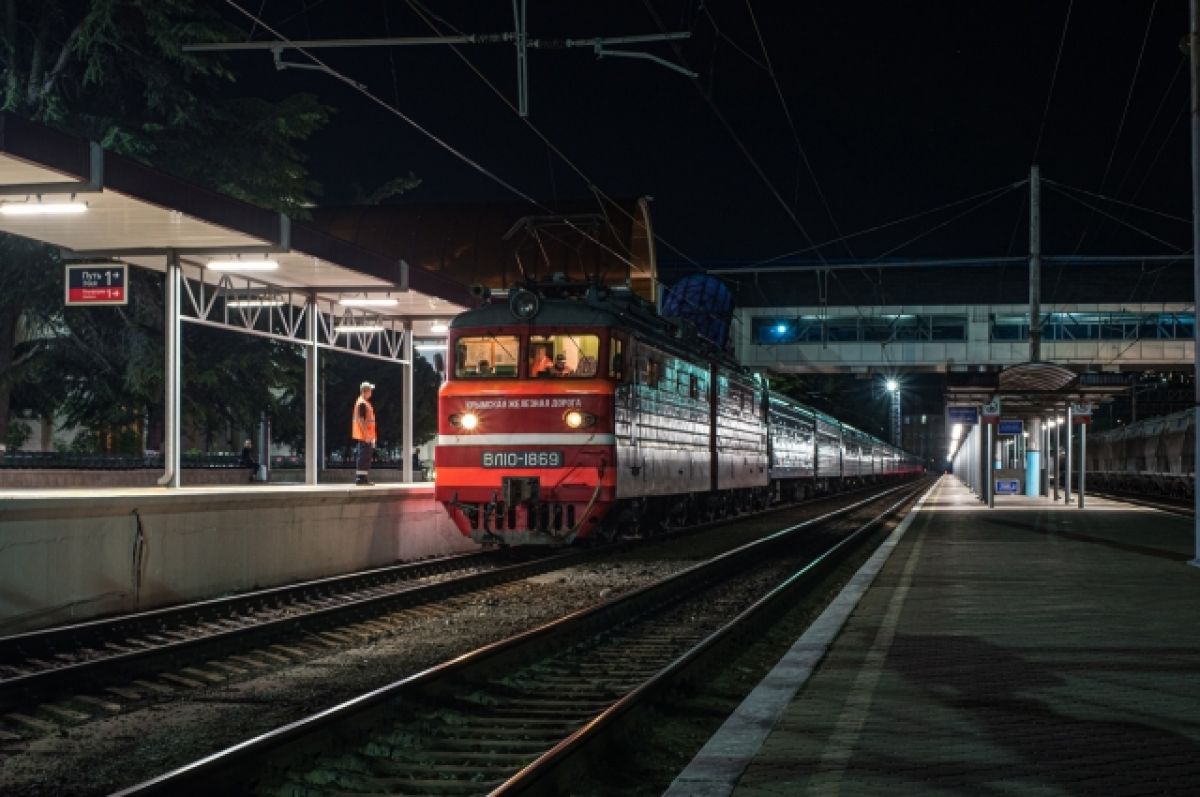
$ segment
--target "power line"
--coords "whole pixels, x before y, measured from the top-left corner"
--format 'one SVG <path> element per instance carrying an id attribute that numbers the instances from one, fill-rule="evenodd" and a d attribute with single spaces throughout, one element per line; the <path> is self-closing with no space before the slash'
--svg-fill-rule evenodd
<path id="1" fill-rule="evenodd" d="M 1146 130 L 1135 151 L 1129 165 L 1113 195 L 1120 195 L 1126 183 L 1133 172 L 1138 158 L 1153 132 L 1159 118 L 1173 87 L 1181 74 L 1186 59 L 1181 57 L 1178 61 L 1174 74 L 1168 83 L 1152 116 Z"/>
<path id="2" fill-rule="evenodd" d="M 746 0 L 747 9 L 760 45 L 767 68 L 767 73 L 771 80 L 802 162 L 807 170 L 836 235 L 840 237 L 842 233 L 833 213 L 830 205 L 804 148 L 787 102 L 784 96 L 766 46 L 764 38 L 750 0 Z M 843 245 L 849 256 L 853 258 L 854 254 L 843 239 Z"/>
<path id="3" fill-rule="evenodd" d="M 233 0 L 226 0 L 227 4 L 252 21 L 256 21 L 262 28 L 306 57 L 324 71 L 397 117 L 461 161 L 525 201 L 549 214 L 553 214 L 552 210 L 485 167 L 423 126 L 399 109 L 391 105 L 362 85 L 340 72 L 334 69 L 303 47 L 296 44 Z M 631 267 L 638 268 L 635 264 L 567 219 L 566 225 Z"/>
<path id="4" fill-rule="evenodd" d="M 724 115 L 716 105 L 709 92 L 702 87 L 699 82 L 693 81 L 695 87 L 748 162 L 755 173 L 762 181 L 809 245 L 815 244 L 810 235 L 789 204 L 783 198 Z M 643 0 L 644 5 L 656 25 L 665 33 L 666 29 L 661 18 L 648 0 Z M 684 66 L 690 69 L 685 54 L 675 41 L 671 45 L 677 57 Z M 824 255 L 817 249 L 818 257 L 824 260 Z"/>
<path id="5" fill-rule="evenodd" d="M 881 260 L 891 254 L 935 232 L 993 202 L 1022 185 L 1026 181 L 1021 181 L 1008 187 L 1004 190 L 965 209 L 960 213 L 892 248 L 876 257 L 875 260 Z"/>
<path id="6" fill-rule="evenodd" d="M 1157 3 L 1157 0 L 1153 0 L 1150 10 L 1134 71 L 1121 115 L 1117 131 L 1100 184 L 1100 192 L 1103 192 L 1119 143 L 1127 117 L 1128 111 L 1135 88 L 1143 58 Z"/>
<path id="7" fill-rule="evenodd" d="M 1103 210 L 1097 206 L 1083 200 L 1069 193 L 1056 183 L 1050 183 L 1051 189 L 1091 210 L 1096 213 L 1112 220 L 1179 253 L 1183 253 L 1185 250 L 1133 224 Z"/>
<path id="8" fill-rule="evenodd" d="M 1144 206 L 1124 201 L 1108 196 L 1046 178 L 1042 178 L 1043 182 L 1053 184 L 1061 188 L 1075 191 L 1093 198 L 1102 200 L 1125 207 L 1183 223 L 1189 225 L 1193 223 L 1192 219 L 1178 216 Z"/>
<path id="9" fill-rule="evenodd" d="M 828 240 L 816 245 L 794 250 L 753 263 L 750 267 L 766 265 L 781 260 L 814 251 L 838 243 L 842 240 L 849 240 L 943 211 L 980 198 L 1007 191 L 1028 183 L 1027 179 L 974 194 L 970 196 L 949 202 L 942 205 L 857 231 L 837 238 Z"/>
<path id="10" fill-rule="evenodd" d="M 497 86 L 455 45 L 450 45 L 451 51 L 511 110 L 516 113 L 518 117 L 544 144 L 547 148 L 561 159 L 585 184 L 592 193 L 606 200 L 634 223 L 638 223 L 636 218 L 595 185 L 594 181 L 586 174 L 534 124 L 526 117 L 520 115 L 519 110 Z M 407 0 L 409 6 L 433 32 L 442 34 L 430 19 L 435 19 L 453 30 L 458 30 L 443 19 L 429 13 L 425 6 L 418 0 Z M 655 232 L 653 237 L 699 270 L 701 264 Z M 604 207 L 602 203 L 600 208 L 604 213 Z"/>
<path id="11" fill-rule="evenodd" d="M 1073 0 L 1070 0 L 1064 22 L 1046 101 L 1031 161 L 1033 163 L 1037 162 L 1048 116 L 1050 109 L 1055 86 L 1073 7 Z"/>
<path id="12" fill-rule="evenodd" d="M 770 72 L 770 67 L 755 57 L 747 50 L 740 45 L 737 41 L 727 34 L 723 30 L 716 20 L 707 4 L 702 4 L 702 10 L 709 21 L 717 37 L 729 44 L 734 50 L 756 66 L 765 71 Z"/>

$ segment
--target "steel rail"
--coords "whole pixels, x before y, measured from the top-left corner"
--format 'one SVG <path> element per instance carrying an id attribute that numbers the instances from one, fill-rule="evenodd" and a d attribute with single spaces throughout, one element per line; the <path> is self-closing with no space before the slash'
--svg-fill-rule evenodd
<path id="1" fill-rule="evenodd" d="M 490 793 L 491 797 L 525 794 L 561 794 L 570 792 L 570 780 L 597 758 L 598 749 L 635 722 L 637 712 L 664 699 L 682 683 L 697 680 L 700 675 L 719 666 L 719 660 L 735 646 L 753 638 L 755 633 L 766 628 L 793 607 L 796 594 L 818 582 L 856 550 L 883 521 L 930 488 L 927 484 L 921 484 L 805 565 L 716 631 L 696 645 Z"/>
<path id="2" fill-rule="evenodd" d="M 1097 491 L 1090 488 L 1086 491 L 1088 496 L 1099 497 L 1126 503 L 1137 506 L 1143 506 L 1186 517 L 1193 517 L 1195 512 L 1189 499 L 1174 499 L 1164 496 L 1146 498 L 1136 494 L 1105 490 Z"/>
<path id="3" fill-rule="evenodd" d="M 537 660 L 547 658 L 674 602 L 708 584 L 762 562 L 785 550 L 797 535 L 849 515 L 898 492 L 912 490 L 906 483 L 793 525 L 678 572 L 669 577 L 602 604 L 583 609 L 549 623 L 486 646 L 283 727 L 264 734 L 124 790 L 118 795 L 244 793 L 258 785 L 263 773 L 278 769 L 280 761 L 297 757 L 304 759 L 328 751 L 331 738 L 348 745 L 392 721 L 399 710 L 431 701 L 460 702 L 465 690 L 478 689 Z M 827 551 L 819 561 L 831 561 Z M 842 542 L 833 549 L 848 550 Z"/>
<path id="4" fill-rule="evenodd" d="M 0 662 L 10 669 L 19 669 L 12 661 L 42 663 L 44 667 L 0 679 L 0 708 L 26 705 L 67 685 L 77 691 L 81 682 L 101 682 L 114 677 L 129 681 L 132 672 L 147 673 L 181 655 L 217 655 L 244 648 L 251 642 L 261 644 L 299 632 L 343 623 L 356 615 L 375 614 L 438 600 L 448 596 L 535 575 L 580 561 L 594 552 L 570 551 L 512 565 L 501 565 L 495 552 L 473 553 L 373 570 L 175 607 L 7 637 L 0 639 Z M 479 567 L 490 569 L 431 584 L 413 585 L 409 581 Z M 63 657 L 107 649 L 114 652 L 69 663 Z M 289 607 L 300 611 L 263 621 L 255 616 Z M 166 640 L 142 647 L 144 637 Z M 233 626 L 219 625 L 222 621 L 239 623 Z"/>

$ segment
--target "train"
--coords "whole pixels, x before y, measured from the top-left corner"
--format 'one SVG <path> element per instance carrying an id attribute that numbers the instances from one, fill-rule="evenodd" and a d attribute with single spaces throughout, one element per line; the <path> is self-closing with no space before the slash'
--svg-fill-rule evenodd
<path id="1" fill-rule="evenodd" d="M 439 396 L 435 495 L 463 534 L 485 545 L 558 545 L 687 525 L 862 484 L 902 478 L 924 471 L 921 460 L 871 435 L 770 389 L 764 376 L 741 367 L 729 354 L 705 341 L 688 322 L 661 317 L 654 305 L 625 288 L 557 284 L 527 285 L 493 293 L 480 288 L 484 302 L 452 319 Z"/>
<path id="2" fill-rule="evenodd" d="M 1088 489 L 1144 494 L 1180 499 L 1192 498 L 1194 494 L 1195 426 L 1193 410 L 1189 409 L 1175 413 L 1147 419 L 1089 436 L 1087 442 L 1086 477 Z"/>

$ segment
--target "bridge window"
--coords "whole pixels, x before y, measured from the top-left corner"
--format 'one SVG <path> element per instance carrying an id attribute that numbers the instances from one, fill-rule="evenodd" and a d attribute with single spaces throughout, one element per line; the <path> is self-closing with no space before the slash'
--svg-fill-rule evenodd
<path id="1" fill-rule="evenodd" d="M 846 316 L 823 319 L 816 315 L 785 317 L 764 316 L 752 318 L 752 337 L 755 344 L 765 345 L 809 343 L 951 341 L 965 341 L 967 337 L 967 315 L 935 315 L 897 314 L 874 316 Z"/>

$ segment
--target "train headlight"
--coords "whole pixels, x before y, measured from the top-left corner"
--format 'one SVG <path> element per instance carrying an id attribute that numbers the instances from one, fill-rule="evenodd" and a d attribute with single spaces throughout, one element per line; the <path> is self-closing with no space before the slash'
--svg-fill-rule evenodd
<path id="1" fill-rule="evenodd" d="M 577 410 L 569 410 L 564 415 L 564 421 L 568 427 L 575 429 L 589 427 L 595 424 L 595 415 Z"/>
<path id="2" fill-rule="evenodd" d="M 456 413 L 449 416 L 449 420 L 452 425 L 470 431 L 478 427 L 479 419 L 476 413 L 468 412 L 461 414 Z"/>

